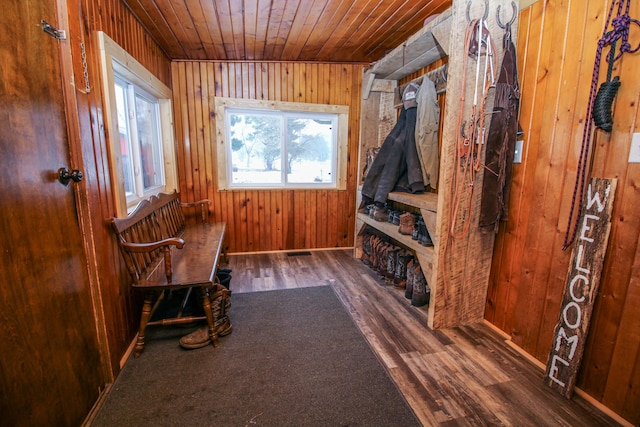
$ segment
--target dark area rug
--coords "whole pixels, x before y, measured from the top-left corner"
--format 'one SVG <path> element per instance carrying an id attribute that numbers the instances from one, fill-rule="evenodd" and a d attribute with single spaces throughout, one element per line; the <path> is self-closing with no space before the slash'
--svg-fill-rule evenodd
<path id="1" fill-rule="evenodd" d="M 213 426 L 235 427 L 266 426 L 272 427 L 303 426 L 377 426 L 419 426 L 417 419 L 330 286 L 236 294 L 232 294 L 230 315 L 234 329 L 231 334 L 220 339 L 220 346 L 187 351 L 179 347 L 178 339 L 193 329 L 181 328 L 150 328 L 144 352 L 139 358 L 129 360 L 113 385 L 92 425 L 97 426 Z"/>

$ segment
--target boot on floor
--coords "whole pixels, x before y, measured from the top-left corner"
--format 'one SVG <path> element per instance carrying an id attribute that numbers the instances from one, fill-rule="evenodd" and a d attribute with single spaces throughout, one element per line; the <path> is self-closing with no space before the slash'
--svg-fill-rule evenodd
<path id="1" fill-rule="evenodd" d="M 211 303 L 211 308 L 213 319 L 215 336 L 218 337 L 229 335 L 232 331 L 232 326 L 228 314 L 230 307 L 230 302 L 231 292 L 222 285 L 216 283 L 211 291 L 210 297 Z M 209 331 L 208 325 L 206 324 L 195 331 L 181 338 L 180 343 L 181 347 L 188 349 L 195 349 L 207 346 L 210 342 Z"/>

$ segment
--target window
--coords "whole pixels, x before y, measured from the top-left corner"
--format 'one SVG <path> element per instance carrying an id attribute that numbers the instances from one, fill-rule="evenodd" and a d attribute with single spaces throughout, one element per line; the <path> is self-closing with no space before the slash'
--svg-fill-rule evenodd
<path id="1" fill-rule="evenodd" d="M 346 129 L 348 107 L 222 98 L 216 98 L 218 138 L 219 188 L 224 189 L 251 188 L 345 188 Z"/>
<path id="2" fill-rule="evenodd" d="M 156 98 L 146 93 L 140 88 L 116 75 L 114 84 L 121 160 L 124 178 L 124 186 L 128 204 L 135 204 L 142 198 L 146 198 L 155 193 L 165 185 L 164 175 L 163 154 L 159 126 L 159 104 Z"/>
<path id="3" fill-rule="evenodd" d="M 108 141 L 112 185 L 117 204 L 117 216 L 122 217 L 127 215 L 140 201 L 160 192 L 171 192 L 177 188 L 177 176 L 175 168 L 175 149 L 172 124 L 171 91 L 153 75 L 114 42 L 99 31 L 105 99 L 105 122 L 108 127 Z"/>

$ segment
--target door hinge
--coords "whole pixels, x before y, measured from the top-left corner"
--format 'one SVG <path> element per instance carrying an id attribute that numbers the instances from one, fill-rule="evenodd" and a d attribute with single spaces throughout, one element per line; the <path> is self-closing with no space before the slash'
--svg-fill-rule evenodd
<path id="1" fill-rule="evenodd" d="M 55 28 L 48 23 L 44 20 L 41 20 L 42 31 L 48 34 L 58 40 L 66 40 L 66 31 L 64 30 L 59 30 Z"/>

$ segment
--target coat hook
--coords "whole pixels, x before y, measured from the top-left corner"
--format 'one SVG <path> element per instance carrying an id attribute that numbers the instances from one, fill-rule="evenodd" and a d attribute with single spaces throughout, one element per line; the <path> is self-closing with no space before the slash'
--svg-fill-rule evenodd
<path id="1" fill-rule="evenodd" d="M 513 10 L 513 14 L 510 20 L 507 24 L 503 24 L 501 21 L 500 16 L 500 5 L 497 6 L 496 15 L 496 21 L 499 27 L 503 29 L 504 29 L 508 26 L 511 26 L 515 20 L 518 10 L 517 11 L 517 6 L 513 0 L 511 4 Z"/>
<path id="2" fill-rule="evenodd" d="M 485 22 L 488 16 L 489 4 L 488 0 L 485 0 L 484 2 L 485 4 L 483 19 Z M 470 17 L 470 13 L 471 1 L 468 1 L 467 3 L 466 16 L 467 22 L 471 21 Z"/>

